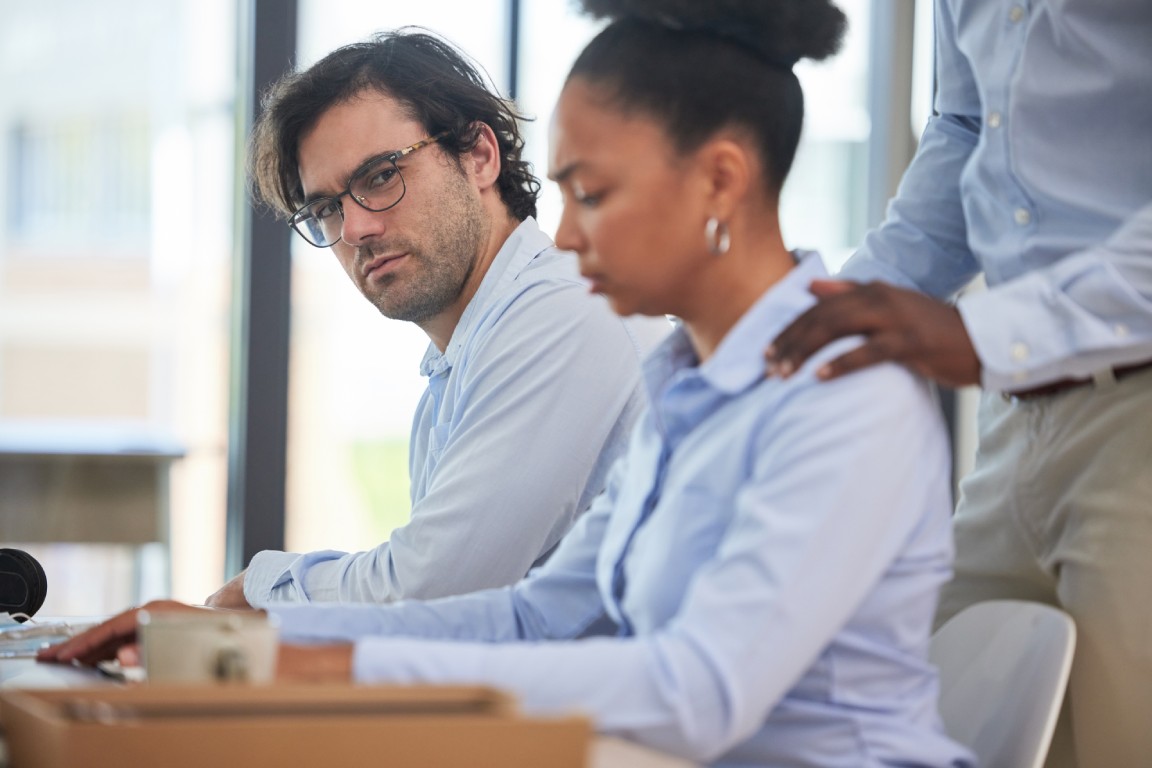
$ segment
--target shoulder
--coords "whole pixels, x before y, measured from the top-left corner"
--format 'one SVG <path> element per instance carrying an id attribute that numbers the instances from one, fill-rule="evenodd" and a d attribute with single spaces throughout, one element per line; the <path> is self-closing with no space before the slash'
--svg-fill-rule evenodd
<path id="1" fill-rule="evenodd" d="M 758 396 L 766 401 L 762 410 L 766 417 L 761 439 L 767 441 L 794 439 L 796 434 L 803 434 L 805 442 L 820 442 L 828 438 L 846 442 L 864 452 L 876 446 L 902 443 L 908 445 L 934 445 L 933 451 L 946 444 L 946 432 L 935 389 L 929 382 L 899 364 L 885 363 L 828 381 L 818 378 L 817 373 L 822 366 L 860 343 L 860 338 L 846 338 L 828 345 L 811 358 L 802 368 L 786 380 L 766 379 L 759 388 Z"/>
<path id="2" fill-rule="evenodd" d="M 503 339 L 517 339 L 564 346 L 602 345 L 605 354 L 611 356 L 613 349 L 627 349 L 637 358 L 645 356 L 667 333 L 672 325 L 664 318 L 633 317 L 622 318 L 613 312 L 604 297 L 590 293 L 587 283 L 579 274 L 574 255 L 551 247 L 543 250 L 509 279 L 503 281 L 475 322 L 471 341 L 473 346 Z"/>

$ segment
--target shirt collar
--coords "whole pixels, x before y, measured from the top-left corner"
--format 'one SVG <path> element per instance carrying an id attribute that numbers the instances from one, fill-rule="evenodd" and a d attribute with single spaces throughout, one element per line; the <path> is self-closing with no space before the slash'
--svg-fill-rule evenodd
<path id="1" fill-rule="evenodd" d="M 541 231 L 535 219 L 528 217 L 518 226 L 506 240 L 491 263 L 476 293 L 469 302 L 455 328 L 446 349 L 443 353 L 433 344 L 429 344 L 420 366 L 420 374 L 426 376 L 438 375 L 452 368 L 474 325 L 484 314 L 489 305 L 504 292 L 504 288 L 516 280 L 524 269 L 543 251 L 553 246 L 551 239 Z"/>
<path id="2" fill-rule="evenodd" d="M 827 277 L 827 272 L 818 253 L 796 250 L 797 265 L 761 296 L 724 337 L 713 356 L 697 368 L 697 375 L 713 388 L 728 395 L 738 394 L 762 380 L 765 374 L 764 350 L 789 323 L 816 301 L 808 289 L 812 280 Z M 656 402 L 667 383 L 678 372 L 698 365 L 698 359 L 685 329 L 679 327 L 654 351 L 645 364 L 645 377 L 651 402 Z"/>

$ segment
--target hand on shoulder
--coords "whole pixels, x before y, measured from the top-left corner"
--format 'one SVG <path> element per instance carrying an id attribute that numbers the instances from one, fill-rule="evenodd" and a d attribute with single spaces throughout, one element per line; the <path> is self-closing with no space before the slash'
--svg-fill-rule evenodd
<path id="1" fill-rule="evenodd" d="M 765 353 L 768 375 L 789 376 L 817 351 L 834 340 L 859 334 L 866 338 L 862 345 L 824 365 L 816 374 L 823 379 L 831 379 L 883 362 L 897 362 L 925 377 L 951 387 L 980 384 L 981 365 L 958 309 L 918 292 L 878 282 L 860 284 L 834 280 L 816 280 L 809 289 L 820 300 L 782 332 Z"/>

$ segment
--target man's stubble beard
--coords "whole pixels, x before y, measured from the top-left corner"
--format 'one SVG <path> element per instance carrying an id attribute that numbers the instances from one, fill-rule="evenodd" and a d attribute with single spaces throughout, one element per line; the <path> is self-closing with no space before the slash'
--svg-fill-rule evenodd
<path id="1" fill-rule="evenodd" d="M 464 177 L 450 174 L 451 183 L 434 205 L 435 213 L 430 219 L 431 225 L 421 243 L 404 236 L 371 246 L 356 258 L 358 263 L 364 263 L 379 253 L 408 253 L 407 261 L 398 272 L 381 276 L 372 286 L 364 285 L 360 288 L 372 304 L 386 317 L 418 324 L 440 314 L 457 301 L 468 282 L 480 257 L 490 225 L 483 207 Z"/>

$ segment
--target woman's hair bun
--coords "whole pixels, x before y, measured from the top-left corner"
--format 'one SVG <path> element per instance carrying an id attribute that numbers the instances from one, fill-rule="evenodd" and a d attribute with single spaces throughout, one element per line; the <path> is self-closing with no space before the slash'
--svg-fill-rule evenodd
<path id="1" fill-rule="evenodd" d="M 594 17 L 612 21 L 634 19 L 677 29 L 708 32 L 729 38 L 754 51 L 767 60 L 789 65 L 803 58 L 822 60 L 838 50 L 848 23 L 843 13 L 831 0 L 578 0 L 585 12 Z"/>

